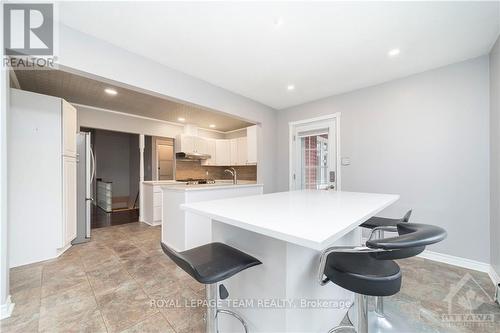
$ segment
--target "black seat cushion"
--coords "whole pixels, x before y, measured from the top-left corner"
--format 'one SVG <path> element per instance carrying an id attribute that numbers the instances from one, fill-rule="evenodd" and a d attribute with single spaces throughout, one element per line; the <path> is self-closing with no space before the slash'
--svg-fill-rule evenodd
<path id="1" fill-rule="evenodd" d="M 412 212 L 412 210 L 409 210 L 403 217 L 398 219 L 381 217 L 374 216 L 369 219 L 359 226 L 366 228 L 373 229 L 378 227 L 387 226 L 397 226 L 398 223 L 407 222 L 409 222 Z"/>
<path id="2" fill-rule="evenodd" d="M 261 264 L 259 260 L 237 249 L 222 243 L 214 242 L 182 252 L 177 252 L 161 242 L 161 247 L 166 254 L 181 268 L 199 282 L 205 284 L 211 284 L 219 282 L 228 278 L 247 268 Z"/>
<path id="3" fill-rule="evenodd" d="M 331 253 L 328 257 L 324 273 L 330 281 L 344 288 L 359 294 L 374 296 L 389 296 L 398 293 L 401 287 L 401 283 L 402 275 L 399 267 L 393 260 L 378 260 L 374 258 L 368 253 Z"/>
<path id="4" fill-rule="evenodd" d="M 374 216 L 366 221 L 362 224 L 359 226 L 366 228 L 373 229 L 378 227 L 387 226 L 398 226 L 396 225 L 402 221 L 399 219 L 387 218 Z"/>

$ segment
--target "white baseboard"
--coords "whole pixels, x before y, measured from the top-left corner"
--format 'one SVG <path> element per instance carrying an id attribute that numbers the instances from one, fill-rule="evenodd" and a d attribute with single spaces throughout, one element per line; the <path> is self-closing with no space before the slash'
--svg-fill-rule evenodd
<path id="1" fill-rule="evenodd" d="M 482 272 L 489 273 L 491 265 L 487 263 L 482 262 L 464 258 L 436 252 L 426 250 L 417 256 L 431 260 L 448 264 Z"/>
<path id="2" fill-rule="evenodd" d="M 147 221 L 143 220 L 141 221 L 139 221 L 145 223 L 151 226 L 156 226 L 161 225 L 161 222 L 157 223 L 151 223 Z"/>
<path id="3" fill-rule="evenodd" d="M 13 311 L 15 304 L 11 302 L 11 298 L 10 294 L 7 298 L 5 303 L 0 306 L 0 320 L 10 317 Z"/>
<path id="4" fill-rule="evenodd" d="M 490 271 L 489 269 L 488 274 L 495 285 L 499 285 L 500 283 L 500 276 L 495 270 L 492 265 L 491 267 L 490 265 Z"/>

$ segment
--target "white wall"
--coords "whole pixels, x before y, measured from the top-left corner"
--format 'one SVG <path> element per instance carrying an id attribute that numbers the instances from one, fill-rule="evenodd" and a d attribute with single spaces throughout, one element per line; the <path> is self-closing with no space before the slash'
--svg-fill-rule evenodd
<path id="1" fill-rule="evenodd" d="M 278 115 L 278 182 L 278 190 L 288 189 L 288 122 L 337 112 L 341 112 L 341 156 L 351 157 L 351 165 L 341 168 L 342 190 L 390 193 L 398 193 L 402 198 L 383 215 L 398 217 L 411 208 L 415 211 L 411 221 L 443 226 L 448 232 L 448 239 L 428 249 L 435 251 L 489 263 L 489 241 L 489 101 L 488 56 L 479 58 L 349 93 L 328 98 L 280 111 Z"/>
<path id="2" fill-rule="evenodd" d="M 5 304 L 9 295 L 9 274 L 8 251 L 8 239 L 7 198 L 7 112 L 9 105 L 8 91 L 9 87 L 8 71 L 2 66 L 0 66 L 0 152 L 0 238 L 0 307 L 2 310 L 2 317 L 7 309 Z M 0 34 L 1 41 L 0 45 L 3 45 L 3 30 Z M 3 17 L 3 6 L 0 7 L 0 16 Z"/>
<path id="3" fill-rule="evenodd" d="M 274 191 L 275 133 L 276 114 L 273 109 L 244 97 L 190 76 L 166 67 L 160 64 L 117 47 L 65 26 L 60 26 L 60 47 L 59 64 L 61 68 L 106 81 L 106 80 L 135 89 L 141 89 L 155 95 L 172 98 L 196 105 L 220 111 L 261 125 L 262 129 L 259 141 L 259 152 L 258 161 L 259 167 L 258 180 L 264 183 L 266 192 Z M 160 136 L 170 136 L 163 133 L 143 133 Z M 96 127 L 89 123 L 84 126 Z"/>
<path id="4" fill-rule="evenodd" d="M 500 276 L 500 36 L 490 54 L 490 146 L 490 187 L 491 185 L 490 202 L 491 206 L 490 211 L 490 245 L 491 263 L 498 276 Z"/>

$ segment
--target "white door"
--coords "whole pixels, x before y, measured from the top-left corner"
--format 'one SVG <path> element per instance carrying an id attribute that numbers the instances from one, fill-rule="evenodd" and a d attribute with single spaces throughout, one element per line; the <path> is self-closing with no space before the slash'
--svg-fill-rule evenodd
<path id="1" fill-rule="evenodd" d="M 156 151 L 157 153 L 157 165 L 158 169 L 157 178 L 159 180 L 172 180 L 173 178 L 174 161 L 173 152 L 173 147 L 171 144 L 167 144 L 157 141 Z"/>
<path id="2" fill-rule="evenodd" d="M 318 120 L 303 121 L 290 124 L 291 139 L 290 152 L 291 156 L 290 163 L 290 189 L 296 190 L 305 189 L 328 189 L 337 190 L 338 180 L 338 126 L 338 121 L 337 117 Z"/>

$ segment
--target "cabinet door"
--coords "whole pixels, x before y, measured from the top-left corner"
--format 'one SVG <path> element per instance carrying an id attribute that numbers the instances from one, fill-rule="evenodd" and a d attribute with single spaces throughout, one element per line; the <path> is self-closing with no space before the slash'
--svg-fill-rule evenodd
<path id="1" fill-rule="evenodd" d="M 195 146 L 194 148 L 197 153 L 207 154 L 208 153 L 207 140 L 201 137 L 194 137 Z"/>
<path id="2" fill-rule="evenodd" d="M 237 139 L 237 164 L 240 165 L 246 165 L 248 160 L 247 153 L 247 139 L 246 137 L 242 137 Z"/>
<path id="3" fill-rule="evenodd" d="M 238 146 L 237 139 L 231 139 L 230 142 L 230 165 L 237 165 L 238 163 Z"/>
<path id="4" fill-rule="evenodd" d="M 216 165 L 216 140 L 212 139 L 206 139 L 207 147 L 207 154 L 208 154 L 212 157 L 208 159 L 203 161 L 202 162 L 203 165 Z"/>
<path id="5" fill-rule="evenodd" d="M 62 239 L 63 241 L 61 245 L 63 247 L 70 243 L 76 236 L 77 212 L 76 214 L 77 192 L 77 163 L 75 158 L 65 157 L 63 159 L 63 222 Z"/>
<path id="6" fill-rule="evenodd" d="M 223 140 L 216 140 L 216 165 L 223 166 L 229 166 L 230 164 L 230 144 L 229 140 L 225 140 L 221 139 Z"/>
<path id="7" fill-rule="evenodd" d="M 192 136 L 186 135 L 182 135 L 181 138 L 181 151 L 186 153 L 190 153 L 195 152 L 195 144 L 194 137 Z"/>
<path id="8" fill-rule="evenodd" d="M 247 164 L 256 164 L 257 162 L 257 126 L 255 125 L 247 128 Z"/>
<path id="9" fill-rule="evenodd" d="M 77 149 L 76 145 L 77 129 L 77 112 L 75 108 L 70 104 L 64 100 L 62 100 L 62 117 L 63 149 L 63 154 L 67 156 L 76 156 Z"/>

